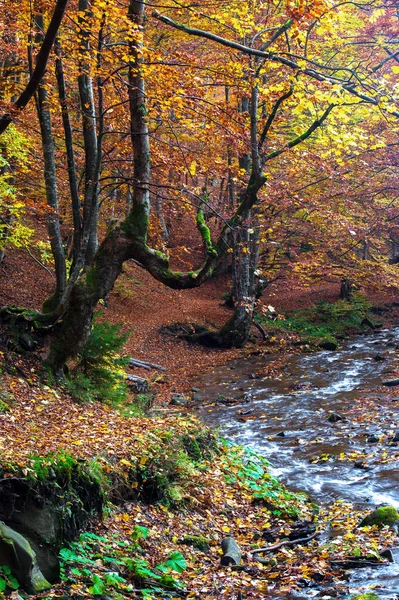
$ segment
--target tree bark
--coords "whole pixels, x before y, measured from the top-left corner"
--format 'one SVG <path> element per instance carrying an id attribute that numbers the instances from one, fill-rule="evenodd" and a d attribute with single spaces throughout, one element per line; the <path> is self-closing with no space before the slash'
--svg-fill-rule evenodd
<path id="1" fill-rule="evenodd" d="M 55 298 L 57 301 L 61 298 L 66 286 L 66 269 L 65 254 L 61 236 L 58 208 L 57 173 L 56 174 L 55 154 L 50 111 L 49 106 L 49 102 L 44 79 L 37 90 L 37 108 L 41 132 L 44 161 L 44 173 L 47 203 L 51 210 L 47 218 L 47 225 L 50 242 L 55 264 L 56 283 Z M 35 20 L 40 32 L 43 28 L 43 15 L 38 15 Z M 40 33 L 38 37 L 40 40 Z"/>

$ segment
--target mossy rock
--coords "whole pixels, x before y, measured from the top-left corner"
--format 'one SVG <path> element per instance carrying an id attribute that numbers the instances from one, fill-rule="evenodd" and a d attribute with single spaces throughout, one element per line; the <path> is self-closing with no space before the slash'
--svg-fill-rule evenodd
<path id="1" fill-rule="evenodd" d="M 352 600 L 379 600 L 379 596 L 377 594 L 370 592 L 369 593 L 361 594 L 362 595 L 351 596 Z"/>
<path id="2" fill-rule="evenodd" d="M 196 549 L 204 553 L 210 552 L 210 544 L 207 538 L 203 536 L 190 535 L 183 538 L 182 542 L 183 544 L 194 547 Z"/>
<path id="3" fill-rule="evenodd" d="M 36 555 L 28 541 L 20 534 L 0 521 L 0 558 L 1 564 L 8 566 L 16 578 L 26 590 L 30 594 L 38 594 L 51 588 L 51 584 L 46 579 L 42 573 L 37 563 Z"/>
<path id="4" fill-rule="evenodd" d="M 388 506 L 384 506 L 376 509 L 362 520 L 358 527 L 372 526 L 376 525 L 380 528 L 384 526 L 393 526 L 399 522 L 399 514 L 395 507 Z"/>

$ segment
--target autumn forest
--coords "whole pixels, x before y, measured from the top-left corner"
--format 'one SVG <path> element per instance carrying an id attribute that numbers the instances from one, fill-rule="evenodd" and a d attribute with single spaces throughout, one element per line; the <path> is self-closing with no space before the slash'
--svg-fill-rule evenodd
<path id="1" fill-rule="evenodd" d="M 232 600 L 310 598 L 374 600 L 399 598 L 397 555 L 399 511 L 398 477 L 399 187 L 399 6 L 396 0 L 337 2 L 321 0 L 0 0 L 0 600 L 113 598 Z"/>

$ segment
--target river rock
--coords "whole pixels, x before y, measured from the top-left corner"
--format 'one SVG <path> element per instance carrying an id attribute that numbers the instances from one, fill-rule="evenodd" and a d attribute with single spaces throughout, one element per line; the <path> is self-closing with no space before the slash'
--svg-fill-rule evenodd
<path id="1" fill-rule="evenodd" d="M 337 343 L 332 341 L 326 340 L 323 341 L 319 343 L 319 347 L 325 350 L 331 351 L 335 351 L 337 349 L 338 345 Z"/>
<path id="2" fill-rule="evenodd" d="M 13 574 L 23 587 L 29 594 L 38 594 L 51 588 L 51 584 L 44 577 L 36 561 L 36 554 L 27 540 L 23 536 L 6 525 L 4 522 L 0 521 L 0 564 L 8 566 Z"/>
<path id="3" fill-rule="evenodd" d="M 343 420 L 343 417 L 337 413 L 333 412 L 331 413 L 330 413 L 327 420 L 331 423 L 335 423 Z"/>
<path id="4" fill-rule="evenodd" d="M 376 525 L 381 528 L 386 525 L 391 526 L 396 525 L 399 521 L 399 514 L 395 508 L 390 506 L 385 506 L 376 509 L 368 515 L 362 520 L 358 526 L 359 527 L 371 526 Z"/>
<path id="5" fill-rule="evenodd" d="M 394 442 L 399 442 L 399 431 L 397 431 L 394 435 L 394 436 L 391 441 Z"/>
<path id="6" fill-rule="evenodd" d="M 382 385 L 389 387 L 392 387 L 399 386 L 399 379 L 390 379 L 392 380 L 387 380 L 382 382 Z"/>
<path id="7" fill-rule="evenodd" d="M 381 440 L 380 439 L 377 435 L 373 434 L 369 434 L 367 437 L 366 442 L 370 444 L 377 443 Z"/>
<path id="8" fill-rule="evenodd" d="M 172 395 L 170 403 L 171 406 L 186 407 L 188 406 L 188 399 L 184 396 L 176 393 Z"/>
<path id="9" fill-rule="evenodd" d="M 394 559 L 392 551 L 388 548 L 385 548 L 379 552 L 379 554 L 381 557 L 386 559 L 391 563 L 395 562 Z"/>

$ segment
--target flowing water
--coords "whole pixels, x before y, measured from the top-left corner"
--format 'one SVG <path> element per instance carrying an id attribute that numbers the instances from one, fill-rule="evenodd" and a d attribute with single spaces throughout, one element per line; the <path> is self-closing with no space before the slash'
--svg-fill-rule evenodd
<path id="1" fill-rule="evenodd" d="M 319 504 L 342 498 L 363 506 L 388 504 L 399 508 L 399 447 L 392 439 L 399 428 L 399 403 L 398 388 L 388 388 L 380 384 L 390 378 L 398 353 L 399 332 L 398 328 L 355 338 L 344 344 L 338 351 L 286 356 L 275 372 L 264 357 L 252 357 L 238 360 L 197 377 L 193 385 L 199 388 L 207 402 L 198 409 L 201 418 L 209 424 L 219 427 L 222 435 L 240 444 L 251 446 L 268 458 L 272 465 L 271 471 L 292 489 L 305 491 Z M 377 586 L 376 592 L 384 599 L 399 598 L 399 564 L 394 563 L 389 566 L 371 570 L 359 570 L 352 575 L 351 586 L 356 589 L 369 583 Z M 333 423 L 327 419 L 332 412 L 343 418 Z M 230 402 L 242 396 L 242 402 Z"/>

